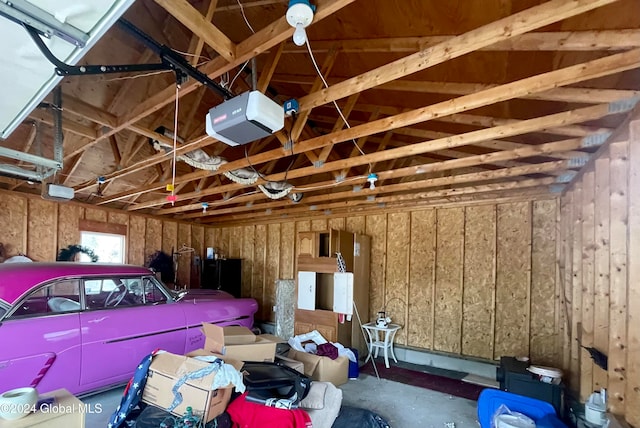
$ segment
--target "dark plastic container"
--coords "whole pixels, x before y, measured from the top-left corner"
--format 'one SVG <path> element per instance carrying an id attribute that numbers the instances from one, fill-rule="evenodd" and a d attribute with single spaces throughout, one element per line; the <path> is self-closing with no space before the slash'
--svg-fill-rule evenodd
<path id="1" fill-rule="evenodd" d="M 356 360 L 356 362 L 349 361 L 348 374 L 349 379 L 356 379 L 359 377 L 359 373 L 358 350 L 354 348 L 348 348 L 354 353 Z"/>

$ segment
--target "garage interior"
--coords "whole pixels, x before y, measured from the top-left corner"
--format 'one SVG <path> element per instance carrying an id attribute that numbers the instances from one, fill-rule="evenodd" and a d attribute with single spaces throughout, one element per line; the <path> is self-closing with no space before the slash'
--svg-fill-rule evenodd
<path id="1" fill-rule="evenodd" d="M 287 117 L 281 132 L 234 147 L 208 135 L 205 122 L 209 109 L 224 103 L 224 96 L 191 77 L 178 86 L 172 70 L 66 76 L 61 80 L 62 168 L 40 181 L 14 172 L 18 169 L 37 175 L 41 169 L 26 159 L 1 153 L 0 200 L 0 241 L 8 256 L 23 254 L 36 261 L 55 261 L 61 249 L 79 243 L 81 229 L 126 235 L 126 263 L 144 265 L 157 250 L 174 255 L 181 247 L 195 250 L 178 258 L 175 288 L 200 288 L 203 282 L 197 260 L 206 260 L 209 247 L 221 258 L 242 260 L 240 295 L 258 300 L 257 320 L 267 326 L 277 323 L 277 279 L 296 279 L 303 236 L 319 236 L 331 230 L 369 236 L 367 322 L 381 309 L 402 327 L 395 337 L 396 355 L 410 363 L 442 357 L 454 361 L 496 365 L 503 356 L 526 356 L 533 363 L 562 369 L 567 394 L 584 403 L 594 391 L 607 388 L 608 410 L 630 425 L 640 428 L 640 142 L 640 2 L 636 0 L 471 0 L 442 2 L 430 0 L 314 0 L 315 11 L 302 46 L 293 43 L 294 28 L 286 21 L 287 0 L 136 0 L 122 17 L 235 96 L 255 89 L 281 105 L 295 99 L 298 112 Z M 0 148 L 54 159 L 56 101 L 52 92 L 0 144 Z M 159 63 L 158 53 L 116 24 L 79 60 L 82 65 Z M 53 201 L 44 197 L 47 182 L 75 189 L 72 201 Z M 218 162 L 213 168 L 185 155 L 197 151 Z M 589 348 L 608 356 L 607 370 L 595 363 Z M 237 171 L 253 174 L 251 181 Z"/>

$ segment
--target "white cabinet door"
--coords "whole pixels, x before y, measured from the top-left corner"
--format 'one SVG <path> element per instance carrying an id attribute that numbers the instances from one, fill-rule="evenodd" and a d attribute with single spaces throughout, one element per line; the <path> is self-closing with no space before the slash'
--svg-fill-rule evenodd
<path id="1" fill-rule="evenodd" d="M 343 273 L 334 273 L 334 285 L 333 308 L 333 312 L 352 315 L 353 311 L 353 273 L 349 272 Z"/>
<path id="2" fill-rule="evenodd" d="M 316 310 L 316 273 L 307 271 L 298 271 L 298 309 L 311 310 Z"/>

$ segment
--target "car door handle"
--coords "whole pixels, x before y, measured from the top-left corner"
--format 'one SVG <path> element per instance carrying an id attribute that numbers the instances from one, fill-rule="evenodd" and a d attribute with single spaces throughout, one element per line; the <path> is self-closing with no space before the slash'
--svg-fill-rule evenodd
<path id="1" fill-rule="evenodd" d="M 99 318 L 86 321 L 89 323 L 99 323 L 105 320 L 108 317 L 103 317 Z"/>

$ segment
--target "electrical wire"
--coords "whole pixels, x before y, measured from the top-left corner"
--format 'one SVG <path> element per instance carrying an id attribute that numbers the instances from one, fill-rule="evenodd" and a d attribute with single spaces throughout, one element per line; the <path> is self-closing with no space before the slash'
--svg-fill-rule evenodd
<path id="1" fill-rule="evenodd" d="M 234 77 L 229 85 L 229 89 L 230 91 L 234 83 L 239 76 L 242 72 L 249 62 L 249 60 L 247 60 L 240 69 Z"/>
<path id="2" fill-rule="evenodd" d="M 177 153 L 177 146 L 178 124 L 178 118 L 179 98 L 179 94 L 180 86 L 176 84 L 175 112 L 174 117 L 173 147 L 172 173 L 172 182 L 171 195 L 175 197 L 175 185 L 176 175 Z M 171 203 L 174 205 L 174 201 L 172 199 Z"/>
<path id="3" fill-rule="evenodd" d="M 351 181 L 357 181 L 361 180 L 367 176 L 362 175 L 358 176 L 351 177 L 342 181 L 323 185 L 316 186 L 298 187 L 297 186 L 292 189 L 292 191 L 300 191 L 302 192 L 322 189 L 334 187 L 342 185 Z"/>
<path id="4" fill-rule="evenodd" d="M 122 80 L 135 79 L 142 77 L 157 75 L 159 74 L 173 72 L 173 70 L 160 70 L 162 71 L 157 71 L 148 73 L 138 74 L 131 76 L 125 76 L 109 79 L 105 79 L 104 81 L 106 82 Z"/>
<path id="5" fill-rule="evenodd" d="M 179 50 L 174 48 L 171 48 L 171 50 L 177 53 L 187 56 L 193 57 L 197 57 L 198 59 L 203 58 L 208 61 L 211 61 L 212 59 L 207 57 L 203 55 L 197 55 L 182 51 Z M 203 64 L 202 62 L 201 64 L 197 64 L 199 65 Z"/>
<path id="6" fill-rule="evenodd" d="M 312 61 L 314 67 L 318 75 L 321 79 L 325 87 L 326 88 L 330 88 L 320 69 L 317 63 L 309 42 L 308 38 L 306 38 L 306 43 L 307 49 Z M 332 101 L 339 115 L 344 122 L 347 128 L 351 128 L 351 127 L 346 118 L 342 112 L 336 101 Z M 351 139 L 354 145 L 363 156 L 365 156 L 365 154 L 361 148 L 354 139 Z M 371 163 L 369 163 L 369 173 L 371 173 L 373 168 Z"/>
<path id="7" fill-rule="evenodd" d="M 247 18 L 245 13 L 244 8 L 240 0 L 237 0 L 237 2 L 240 7 L 241 13 L 243 17 L 246 24 L 253 34 L 255 34 L 255 32 L 253 28 L 250 24 Z"/>

